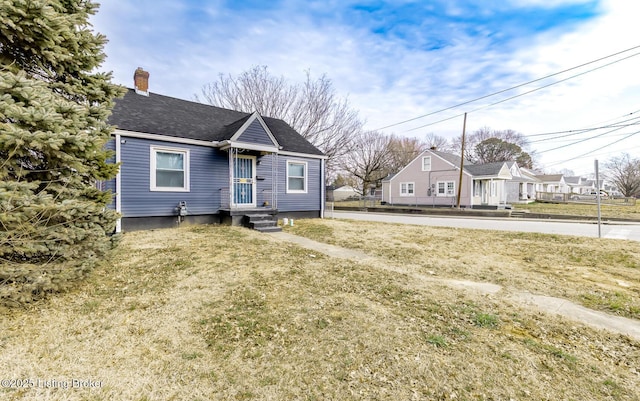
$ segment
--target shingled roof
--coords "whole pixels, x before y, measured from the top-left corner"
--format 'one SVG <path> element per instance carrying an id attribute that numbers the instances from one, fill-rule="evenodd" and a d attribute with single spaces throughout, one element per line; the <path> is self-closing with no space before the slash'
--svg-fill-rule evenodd
<path id="1" fill-rule="evenodd" d="M 465 165 L 465 169 L 469 172 L 474 176 L 497 176 L 505 164 L 505 162 L 492 162 L 494 163 L 477 164 Z"/>
<path id="2" fill-rule="evenodd" d="M 147 96 L 136 94 L 135 89 L 129 89 L 123 98 L 116 99 L 114 108 L 108 122 L 120 129 L 130 131 L 206 141 L 222 141 L 230 139 L 252 114 L 227 109 L 152 93 Z M 309 142 L 285 122 L 279 119 L 263 117 L 265 123 L 283 150 L 293 152 L 314 155 L 324 155 L 321 151 Z"/>

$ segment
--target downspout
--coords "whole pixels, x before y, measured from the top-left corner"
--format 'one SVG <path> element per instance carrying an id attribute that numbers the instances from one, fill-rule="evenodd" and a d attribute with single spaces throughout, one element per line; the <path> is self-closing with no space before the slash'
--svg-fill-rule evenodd
<path id="1" fill-rule="evenodd" d="M 233 161 L 234 153 L 233 155 L 234 149 L 235 148 L 231 147 L 229 149 L 229 208 L 230 212 L 233 208 L 233 206 L 234 192 L 233 194 L 234 188 L 233 182 L 234 180 L 234 159 Z"/>
<path id="2" fill-rule="evenodd" d="M 321 165 L 321 178 L 320 182 L 321 188 L 320 218 L 324 219 L 325 207 L 326 198 L 325 177 L 325 161 L 324 159 L 320 159 Z"/>
<path id="3" fill-rule="evenodd" d="M 119 165 L 118 170 L 115 179 L 115 208 L 116 212 L 121 216 L 117 218 L 115 232 L 120 234 L 122 230 L 121 211 L 121 169 Z M 115 136 L 115 150 L 116 164 L 119 164 L 121 161 L 121 137 L 118 133 Z"/>
<path id="4" fill-rule="evenodd" d="M 432 208 L 435 208 L 435 194 L 433 189 L 431 185 L 431 176 L 432 170 L 430 170 L 428 176 L 428 195 L 429 193 L 432 201 Z"/>

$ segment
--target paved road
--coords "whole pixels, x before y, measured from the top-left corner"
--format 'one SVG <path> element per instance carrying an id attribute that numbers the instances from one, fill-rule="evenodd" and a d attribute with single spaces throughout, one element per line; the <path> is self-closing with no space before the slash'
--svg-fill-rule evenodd
<path id="1" fill-rule="evenodd" d="M 550 234 L 571 235 L 590 237 L 598 237 L 598 227 L 595 223 L 571 221 L 553 221 L 507 218 L 444 217 L 399 214 L 333 211 L 333 217 L 359 220 L 447 227 L 526 232 L 533 232 Z M 613 224 L 603 223 L 601 227 L 602 238 L 623 239 L 635 241 L 640 241 L 640 223 L 617 223 Z M 332 218 L 332 213 L 328 213 L 325 217 Z"/>

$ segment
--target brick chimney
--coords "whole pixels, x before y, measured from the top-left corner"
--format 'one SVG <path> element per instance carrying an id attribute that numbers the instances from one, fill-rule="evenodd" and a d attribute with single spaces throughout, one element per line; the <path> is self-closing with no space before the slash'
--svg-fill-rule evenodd
<path id="1" fill-rule="evenodd" d="M 148 88 L 149 72 L 145 71 L 140 67 L 135 70 L 134 77 L 134 86 L 136 93 L 142 95 L 147 96 L 149 95 Z"/>

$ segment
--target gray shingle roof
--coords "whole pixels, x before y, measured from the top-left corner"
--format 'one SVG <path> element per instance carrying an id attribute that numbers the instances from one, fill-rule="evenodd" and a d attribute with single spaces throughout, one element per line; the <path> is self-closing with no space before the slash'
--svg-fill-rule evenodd
<path id="1" fill-rule="evenodd" d="M 563 179 L 563 175 L 561 174 L 553 174 L 551 175 L 537 175 L 536 177 L 542 181 L 547 182 L 559 182 Z"/>
<path id="2" fill-rule="evenodd" d="M 571 184 L 579 184 L 581 179 L 581 177 L 579 176 L 565 176 L 564 178 L 566 183 Z"/>
<path id="3" fill-rule="evenodd" d="M 491 163 L 471 165 L 465 165 L 465 169 L 474 176 L 491 176 L 498 175 L 502 167 L 504 166 L 505 162 L 494 162 L 496 163 Z"/>
<path id="4" fill-rule="evenodd" d="M 123 130 L 207 141 L 221 141 L 230 139 L 233 135 L 252 114 L 227 109 L 152 93 L 146 96 L 136 94 L 133 89 L 129 89 L 123 98 L 116 99 L 114 108 L 108 122 Z M 322 155 L 323 153 L 282 120 L 266 117 L 262 118 L 275 138 L 285 151 L 316 155 Z"/>
<path id="5" fill-rule="evenodd" d="M 453 154 L 435 150 L 430 151 L 447 161 L 451 163 L 457 167 L 461 166 L 460 165 L 461 158 L 458 156 Z M 472 164 L 472 163 L 466 160 L 465 161 L 465 167 Z"/>

